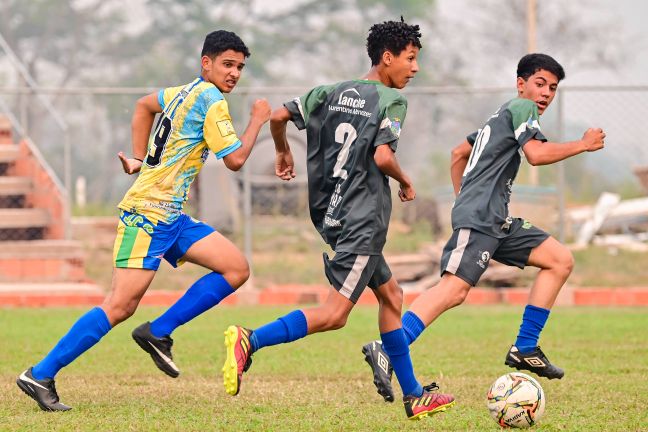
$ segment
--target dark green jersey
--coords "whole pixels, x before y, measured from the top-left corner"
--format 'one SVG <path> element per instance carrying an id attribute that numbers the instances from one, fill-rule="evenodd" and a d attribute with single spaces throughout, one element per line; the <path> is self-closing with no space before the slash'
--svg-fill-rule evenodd
<path id="1" fill-rule="evenodd" d="M 492 115 L 483 128 L 467 137 L 468 141 L 473 147 L 468 163 L 463 174 L 462 185 L 452 211 L 452 229 L 469 228 L 500 238 L 505 236 L 512 220 L 508 212 L 508 205 L 514 181 L 518 172 L 521 161 L 522 148 L 531 139 L 547 141 L 540 129 L 537 106 L 532 100 L 517 98 L 502 105 L 496 113 Z"/>
<path id="2" fill-rule="evenodd" d="M 406 114 L 407 100 L 396 91 L 376 81 L 354 80 L 331 85 L 317 87 L 302 96 L 284 104 L 292 115 L 292 120 L 299 129 L 307 128 L 307 163 L 310 217 L 313 223 L 326 242 L 337 252 L 347 252 L 361 254 L 379 254 L 384 246 L 391 209 L 391 195 L 387 176 L 381 173 L 374 161 L 375 147 L 386 143 L 396 152 L 400 130 Z"/>

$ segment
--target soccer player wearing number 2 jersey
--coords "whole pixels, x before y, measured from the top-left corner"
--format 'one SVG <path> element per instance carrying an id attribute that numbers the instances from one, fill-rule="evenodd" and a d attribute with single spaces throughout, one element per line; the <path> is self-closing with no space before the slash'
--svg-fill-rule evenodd
<path id="1" fill-rule="evenodd" d="M 71 408 L 61 403 L 54 385 L 54 378 L 59 370 L 70 363 L 94 345 L 115 326 L 131 316 L 152 280 L 163 258 L 175 267 L 186 261 L 197 264 L 212 271 L 194 283 L 172 307 L 154 321 L 140 325 L 131 333 L 136 343 L 150 355 L 158 368 L 171 377 L 180 375 L 171 355 L 172 340 L 170 334 L 174 329 L 214 306 L 243 284 L 250 275 L 247 260 L 235 245 L 208 225 L 192 218 L 182 212 L 191 184 L 211 151 L 231 170 L 238 170 L 248 158 L 262 126 L 269 120 L 271 109 L 266 99 L 254 101 L 248 126 L 239 139 L 234 129 L 223 94 L 231 92 L 237 84 L 250 51 L 235 33 L 220 30 L 207 34 L 201 56 L 201 75 L 187 85 L 168 88 L 143 97 L 137 102 L 132 119 L 133 158 L 118 154 L 125 172 L 131 174 L 139 172 L 139 176 L 120 203 L 120 217 L 114 249 L 114 265 L 111 292 L 102 304 L 83 315 L 42 361 L 22 373 L 16 383 L 46 411 L 65 411 Z M 149 141 L 156 113 L 162 113 L 153 134 Z"/>
<path id="2" fill-rule="evenodd" d="M 372 68 L 363 78 L 315 88 L 272 112 L 271 129 L 276 149 L 276 175 L 286 181 L 295 177 L 293 158 L 286 137 L 286 125 L 291 120 L 298 129 L 307 129 L 307 170 L 310 214 L 313 224 L 324 240 L 336 252 L 332 260 L 324 253 L 324 271 L 332 287 L 324 304 L 317 307 L 294 311 L 253 331 L 237 326 L 230 326 L 225 333 L 227 358 L 223 368 L 225 390 L 232 395 L 238 394 L 243 373 L 250 367 L 252 354 L 267 346 L 291 342 L 314 333 L 338 329 L 344 326 L 351 311 L 367 284 L 379 300 L 379 326 L 384 348 L 391 356 L 393 367 L 403 391 L 406 414 L 411 419 L 417 419 L 446 409 L 453 404 L 453 396 L 432 392 L 437 386 L 421 386 L 414 375 L 408 347 L 401 325 L 402 291 L 390 272 L 382 253 L 391 211 L 391 198 L 388 176 L 400 183 L 400 201 L 414 200 L 415 192 L 409 177 L 401 170 L 395 157 L 402 125 L 406 115 L 407 101 L 395 90 L 405 87 L 418 71 L 417 56 L 421 46 L 419 26 L 390 21 L 372 26 L 367 39 L 367 50 L 372 62 Z"/>
<path id="3" fill-rule="evenodd" d="M 551 164 L 581 153 L 603 149 L 605 135 L 601 129 L 588 129 L 580 140 L 563 143 L 549 143 L 540 130 L 539 117 L 552 102 L 564 73 L 562 66 L 547 54 L 528 54 L 519 61 L 517 72 L 517 87 L 518 97 L 505 103 L 488 119 L 485 125 L 452 151 L 451 175 L 457 197 L 452 210 L 453 234 L 444 249 L 441 261 L 441 282 L 418 297 L 403 317 L 403 327 L 410 343 L 414 342 L 425 328 L 445 311 L 462 303 L 470 290 L 478 281 L 492 259 L 505 264 L 522 268 L 529 265 L 540 269 L 533 284 L 517 338 L 507 354 L 505 364 L 513 368 L 527 370 L 550 379 L 561 379 L 564 374 L 562 369 L 550 363 L 537 344 L 539 337 L 558 294 L 573 268 L 573 258 L 570 251 L 555 239 L 529 222 L 509 215 L 508 206 L 511 190 L 521 162 L 522 153 L 531 165 Z"/>

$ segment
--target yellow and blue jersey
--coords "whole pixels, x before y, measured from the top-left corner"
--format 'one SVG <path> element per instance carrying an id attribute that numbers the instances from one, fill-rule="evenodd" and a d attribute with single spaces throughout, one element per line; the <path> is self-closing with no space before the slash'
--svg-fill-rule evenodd
<path id="1" fill-rule="evenodd" d="M 161 90 L 158 94 L 158 100 L 163 111 L 148 145 L 148 153 L 138 177 L 117 207 L 123 210 L 143 215 L 156 224 L 159 220 L 168 223 L 175 221 L 182 213 L 183 206 L 187 199 L 190 186 L 202 167 L 211 150 L 220 159 L 241 147 L 241 143 L 234 129 L 226 101 L 216 86 L 200 77 L 185 86 L 171 87 Z"/>

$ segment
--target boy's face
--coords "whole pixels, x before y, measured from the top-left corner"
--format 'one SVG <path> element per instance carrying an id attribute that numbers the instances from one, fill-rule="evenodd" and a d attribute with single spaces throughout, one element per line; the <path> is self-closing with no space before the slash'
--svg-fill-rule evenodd
<path id="1" fill-rule="evenodd" d="M 386 67 L 385 70 L 391 83 L 390 87 L 400 89 L 404 88 L 415 75 L 419 69 L 417 61 L 417 57 L 420 49 L 411 43 L 397 56 L 387 50 L 383 55 L 383 61 Z"/>
<path id="2" fill-rule="evenodd" d="M 210 82 L 216 86 L 222 93 L 230 93 L 236 85 L 239 79 L 245 63 L 245 58 L 244 54 L 230 49 L 219 54 L 212 59 L 206 55 L 201 58 L 202 70 L 202 75 L 205 80 Z"/>
<path id="3" fill-rule="evenodd" d="M 517 82 L 518 96 L 535 102 L 538 108 L 538 112 L 540 116 L 553 100 L 555 96 L 559 80 L 554 74 L 546 70 L 541 69 L 529 77 L 526 81 L 520 77 L 517 78 Z"/>

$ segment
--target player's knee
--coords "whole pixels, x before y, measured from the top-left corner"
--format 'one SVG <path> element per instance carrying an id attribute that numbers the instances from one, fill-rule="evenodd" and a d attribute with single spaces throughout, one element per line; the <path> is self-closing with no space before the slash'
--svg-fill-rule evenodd
<path id="1" fill-rule="evenodd" d="M 382 307 L 386 306 L 400 310 L 402 308 L 403 298 L 403 291 L 399 284 L 393 284 L 385 293 L 385 295 L 379 297 L 379 301 Z"/>
<path id="2" fill-rule="evenodd" d="M 346 325 L 347 319 L 347 315 L 336 315 L 338 316 L 333 316 L 329 321 L 328 329 L 332 330 L 336 330 L 342 328 Z"/>
<path id="3" fill-rule="evenodd" d="M 565 275 L 565 276 L 569 276 L 573 270 L 574 269 L 575 261 L 572 253 L 568 250 L 566 250 L 566 254 L 565 255 L 561 260 L 561 266 Z"/>
<path id="4" fill-rule="evenodd" d="M 348 318 L 348 314 L 335 310 L 337 311 L 328 311 L 324 326 L 326 330 L 336 330 L 341 328 L 345 326 Z"/>
<path id="5" fill-rule="evenodd" d="M 249 279 L 250 273 L 250 268 L 247 260 L 244 259 L 240 262 L 239 262 L 235 268 L 227 272 L 224 276 L 228 282 L 229 282 L 233 289 L 237 289 L 242 285 Z"/>
<path id="6" fill-rule="evenodd" d="M 132 316 L 135 312 L 136 306 L 126 305 L 110 305 L 104 305 L 103 308 L 111 323 L 113 327 L 114 326 L 126 320 Z"/>
<path id="7" fill-rule="evenodd" d="M 470 286 L 463 286 L 454 290 L 451 297 L 449 307 L 453 307 L 461 305 L 465 300 L 470 290 Z"/>
<path id="8" fill-rule="evenodd" d="M 560 252 L 554 255 L 555 259 L 554 270 L 558 273 L 563 277 L 566 278 L 570 275 L 573 270 L 575 262 L 573 255 L 570 250 L 565 247 L 563 247 Z"/>

